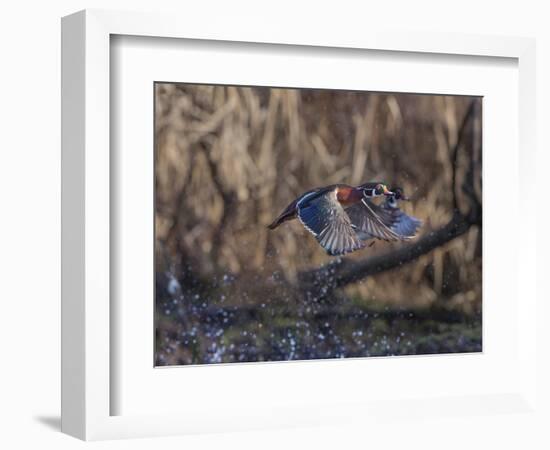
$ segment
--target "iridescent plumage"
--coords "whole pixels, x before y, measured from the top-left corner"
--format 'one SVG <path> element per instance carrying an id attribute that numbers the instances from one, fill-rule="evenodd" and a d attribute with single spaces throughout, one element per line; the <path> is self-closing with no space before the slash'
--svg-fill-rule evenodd
<path id="1" fill-rule="evenodd" d="M 308 191 L 293 201 L 268 228 L 274 229 L 286 221 L 298 218 L 305 228 L 313 235 L 329 255 L 341 255 L 352 252 L 365 247 L 367 241 L 374 238 L 390 241 L 399 241 L 411 239 L 420 225 L 419 220 L 403 213 L 396 204 L 396 198 L 400 195 L 391 191 L 382 183 L 366 183 L 356 187 L 341 184 L 318 188 Z M 386 201 L 381 205 L 376 205 L 371 199 L 386 195 Z"/>

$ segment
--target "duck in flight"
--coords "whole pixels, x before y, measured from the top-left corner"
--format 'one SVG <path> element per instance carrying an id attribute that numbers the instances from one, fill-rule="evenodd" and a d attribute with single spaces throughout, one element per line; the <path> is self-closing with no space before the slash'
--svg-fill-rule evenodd
<path id="1" fill-rule="evenodd" d="M 420 220 L 405 214 L 398 206 L 398 200 L 408 200 L 400 187 L 390 191 L 384 183 L 369 182 L 355 187 L 343 184 L 338 184 L 314 189 L 306 192 L 289 204 L 285 209 L 268 227 L 273 230 L 286 221 L 298 218 L 302 224 L 317 240 L 329 255 L 338 256 L 364 248 L 370 239 L 379 239 L 389 241 L 404 241 L 413 238 L 421 224 Z M 378 197 L 385 197 L 385 201 L 379 206 L 371 200 Z"/>

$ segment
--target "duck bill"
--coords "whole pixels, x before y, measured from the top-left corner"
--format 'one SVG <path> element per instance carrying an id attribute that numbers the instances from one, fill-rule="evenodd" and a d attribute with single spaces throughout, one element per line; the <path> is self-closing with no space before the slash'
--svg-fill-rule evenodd
<path id="1" fill-rule="evenodd" d="M 391 196 L 395 195 L 395 193 L 387 189 L 387 187 L 384 187 L 384 190 L 383 195 L 387 196 Z"/>

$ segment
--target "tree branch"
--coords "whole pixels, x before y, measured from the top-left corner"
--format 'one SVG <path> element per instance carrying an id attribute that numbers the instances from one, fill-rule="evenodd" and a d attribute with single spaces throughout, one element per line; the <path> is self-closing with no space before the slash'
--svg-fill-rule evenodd
<path id="1" fill-rule="evenodd" d="M 341 259 L 318 269 L 302 272 L 299 276 L 300 281 L 305 284 L 306 289 L 314 289 L 316 295 L 324 296 L 334 289 L 342 287 L 375 274 L 396 268 L 408 263 L 463 234 L 473 225 L 467 218 L 456 212 L 452 219 L 443 227 L 424 236 L 414 244 L 410 244 L 389 253 L 377 256 L 356 262 Z"/>
<path id="2" fill-rule="evenodd" d="M 463 142 L 465 134 L 466 127 L 470 120 L 474 115 L 476 103 L 476 100 L 473 100 L 470 104 L 464 116 L 460 126 L 455 144 L 451 152 L 452 154 L 452 158 L 451 162 L 452 166 L 452 180 L 451 185 L 453 196 L 453 206 L 454 210 L 458 210 L 458 203 L 456 189 L 457 191 L 456 183 L 456 179 L 458 160 L 458 154 Z"/>

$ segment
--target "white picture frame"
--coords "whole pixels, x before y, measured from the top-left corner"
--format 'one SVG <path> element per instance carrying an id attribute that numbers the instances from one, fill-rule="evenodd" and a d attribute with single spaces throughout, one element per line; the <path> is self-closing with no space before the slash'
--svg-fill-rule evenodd
<path id="1" fill-rule="evenodd" d="M 536 318 L 532 313 L 536 308 L 535 278 L 536 244 L 534 235 L 523 236 L 521 245 L 512 242 L 517 259 L 517 286 L 522 285 L 522 301 L 518 302 L 517 331 L 518 358 L 521 363 L 512 389 L 494 393 L 444 398 L 426 395 L 420 399 L 407 396 L 386 400 L 333 403 L 329 409 L 313 402 L 299 406 L 279 403 L 270 414 L 259 410 L 257 414 L 235 411 L 233 405 L 220 405 L 221 414 L 193 413 L 148 413 L 112 415 L 113 390 L 121 387 L 113 383 L 111 368 L 113 353 L 111 337 L 116 334 L 116 323 L 112 322 L 110 300 L 112 289 L 111 270 L 111 186 L 117 174 L 110 170 L 111 122 L 111 35 L 171 38 L 242 43 L 295 45 L 304 48 L 326 48 L 336 52 L 348 49 L 405 52 L 411 55 L 455 55 L 517 59 L 519 88 L 518 93 L 519 179 L 516 190 L 526 192 L 534 190 L 535 144 L 535 44 L 533 39 L 461 35 L 438 33 L 399 33 L 380 30 L 355 31 L 328 37 L 320 30 L 304 31 L 254 24 L 236 29 L 223 22 L 204 23 L 170 15 L 88 10 L 65 17 L 62 23 L 62 146 L 62 431 L 85 440 L 155 436 L 202 432 L 345 422 L 382 415 L 387 420 L 398 420 L 405 410 L 410 416 L 431 408 L 443 416 L 498 413 L 504 409 L 516 412 L 536 411 Z M 516 204 L 517 212 L 526 220 L 536 221 L 535 199 L 527 198 Z M 281 371 L 277 365 L 254 365 L 263 373 Z M 311 363 L 292 363 L 304 367 L 313 377 L 318 367 Z M 398 360 L 387 361 L 388 370 L 400 370 Z M 357 363 L 347 362 L 346 370 L 353 371 Z M 400 403 L 400 412 L 393 411 L 396 400 Z"/>

